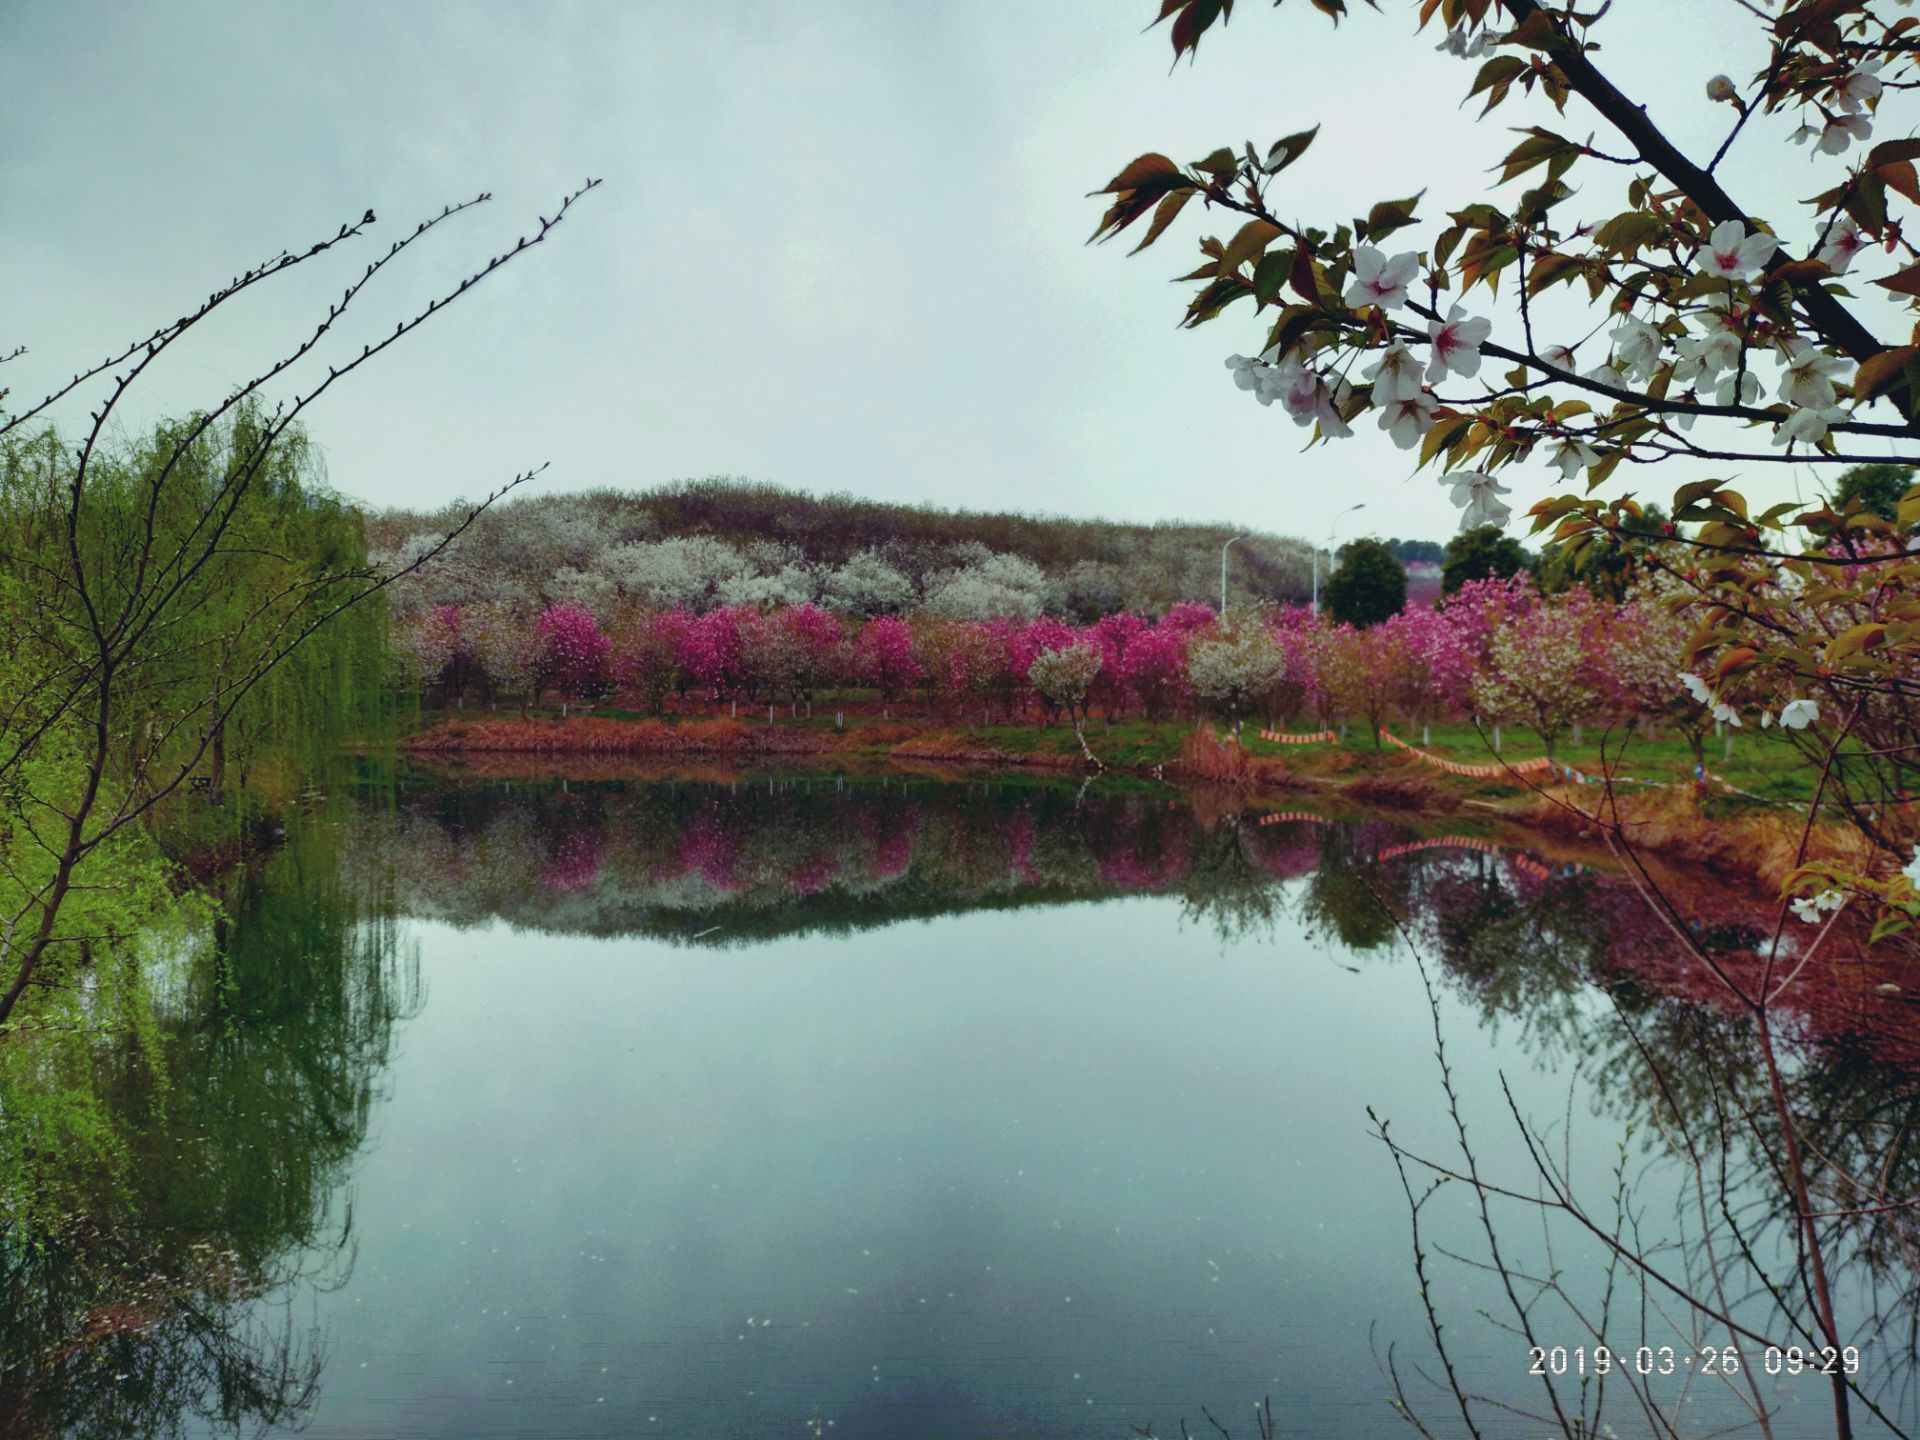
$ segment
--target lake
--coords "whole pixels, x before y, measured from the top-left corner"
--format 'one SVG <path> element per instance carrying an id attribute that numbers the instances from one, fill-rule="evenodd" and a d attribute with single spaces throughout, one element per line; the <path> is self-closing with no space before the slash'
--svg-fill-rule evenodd
<path id="1" fill-rule="evenodd" d="M 1807 1324 L 1790 1227 L 1738 1110 L 1760 1092 L 1744 1018 L 1676 958 L 1671 935 L 1607 857 L 1439 820 L 1305 814 L 1131 783 L 925 776 L 617 775 L 583 769 L 563 779 L 407 771 L 317 793 L 268 860 L 228 886 L 226 914 L 167 971 L 158 1086 L 128 1066 L 112 1124 L 141 1160 L 139 1194 L 84 1195 L 85 1224 L 10 1247 L 0 1411 L 22 1434 L 404 1436 L 1101 1436 L 1265 1433 L 1326 1438 L 1396 1434 L 1395 1388 L 1435 1435 L 1469 1434 L 1455 1387 L 1482 1436 L 1654 1432 L 1653 1406 L 1681 1432 L 1778 1435 L 1833 1434 L 1829 1382 L 1743 1343 L 1738 1376 L 1713 1373 L 1734 1336 L 1691 1315 L 1657 1276 L 1684 1279 L 1769 1338 Z M 1789 1082 L 1831 1154 L 1912 1117 L 1920 1027 L 1869 985 L 1808 978 L 1788 999 Z M 1912 1224 L 1900 1213 L 1835 1232 L 1836 1285 L 1866 1394 L 1902 1430 L 1915 1422 Z M 1673 876 L 1689 922 L 1732 967 L 1748 961 L 1773 913 L 1719 883 Z M 1563 1179 L 1600 1230 L 1528 1203 L 1548 1174 Z M 1388 1148 L 1379 1125 L 1405 1150 L 1516 1193 L 1489 1200 Z M 1742 1245 L 1783 1282 L 1777 1299 L 1739 1281 Z M 1647 1266 L 1607 1265 L 1613 1235 Z"/>

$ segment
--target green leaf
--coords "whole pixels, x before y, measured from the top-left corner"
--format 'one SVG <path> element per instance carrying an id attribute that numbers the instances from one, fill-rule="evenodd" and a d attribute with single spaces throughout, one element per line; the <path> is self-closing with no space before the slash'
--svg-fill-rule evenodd
<path id="1" fill-rule="evenodd" d="M 1282 233 L 1278 227 L 1265 220 L 1257 218 L 1246 222 L 1227 245 L 1217 271 L 1223 276 L 1233 272 L 1248 260 L 1263 253 L 1272 240 Z"/>
<path id="2" fill-rule="evenodd" d="M 1264 305 L 1276 302 L 1290 272 L 1293 256 L 1293 250 L 1270 251 L 1262 256 L 1255 268 L 1253 279 L 1254 294 L 1259 304 Z"/>

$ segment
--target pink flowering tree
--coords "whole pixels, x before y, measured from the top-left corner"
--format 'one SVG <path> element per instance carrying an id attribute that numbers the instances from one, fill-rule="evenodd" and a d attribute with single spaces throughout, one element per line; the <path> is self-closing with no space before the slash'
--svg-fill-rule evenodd
<path id="1" fill-rule="evenodd" d="M 1191 696 L 1186 681 L 1186 657 L 1190 633 L 1164 621 L 1137 633 L 1127 644 L 1122 657 L 1126 689 L 1148 720 L 1157 728 L 1164 717 L 1178 709 Z"/>
<path id="2" fill-rule="evenodd" d="M 810 707 L 817 692 L 837 684 L 848 667 L 847 643 L 841 623 L 833 614 L 811 603 L 803 603 L 780 611 L 780 623 L 793 638 L 797 659 L 795 670 L 795 694 Z"/>
<path id="3" fill-rule="evenodd" d="M 862 626 L 854 644 L 853 663 L 855 675 L 878 691 L 883 702 L 892 703 L 907 689 L 924 678 L 924 673 L 914 654 L 913 633 L 907 622 L 893 616 L 882 616 L 868 621 Z"/>
<path id="4" fill-rule="evenodd" d="M 722 606 L 709 611 L 689 628 L 683 646 L 683 662 L 693 680 L 717 701 L 743 697 L 752 700 L 756 683 L 746 659 L 745 633 L 758 626 L 759 614 L 752 606 Z"/>
<path id="5" fill-rule="evenodd" d="M 1213 624 L 1218 617 L 1212 608 L 1204 603 L 1193 601 L 1181 601 L 1170 607 L 1160 623 L 1180 633 L 1190 635 Z"/>
<path id="6" fill-rule="evenodd" d="M 1453 714 L 1465 715 L 1474 712 L 1473 680 L 1486 663 L 1495 630 L 1502 622 L 1529 614 L 1539 600 L 1530 580 L 1522 574 L 1507 580 L 1486 579 L 1465 582 L 1437 610 L 1452 636 L 1450 643 L 1437 649 L 1429 663 L 1429 675 L 1441 705 Z"/>
<path id="7" fill-rule="evenodd" d="M 1128 683 L 1127 651 L 1135 640 L 1150 627 L 1140 615 L 1122 611 L 1103 616 L 1081 630 L 1077 643 L 1090 646 L 1101 655 L 1102 665 L 1094 681 L 1089 703 L 1099 705 L 1110 719 L 1127 708 L 1133 699 Z"/>
<path id="8" fill-rule="evenodd" d="M 605 699 L 615 686 L 612 647 L 591 611 L 579 606 L 559 605 L 546 608 L 537 622 L 538 654 L 535 670 L 535 694 L 552 687 L 563 697 L 563 716 L 572 703 L 590 705 Z"/>
<path id="9" fill-rule="evenodd" d="M 1324 709 L 1321 688 L 1321 652 L 1327 629 L 1320 617 L 1306 606 L 1282 606 L 1266 612 L 1265 621 L 1284 658 L 1285 668 L 1266 698 L 1267 712 L 1274 721 L 1289 723 L 1302 716 L 1320 717 Z"/>
<path id="10" fill-rule="evenodd" d="M 685 608 L 676 608 L 653 613 L 652 627 L 669 649 L 673 670 L 673 694 L 684 697 L 695 681 L 691 657 L 697 646 L 696 636 L 700 623 L 699 617 Z"/>
<path id="11" fill-rule="evenodd" d="M 1447 710 L 1449 683 L 1444 679 L 1470 670 L 1472 661 L 1467 657 L 1461 631 L 1445 614 L 1427 607 L 1412 607 L 1395 614 L 1379 628 L 1390 631 L 1398 647 L 1402 666 L 1396 705 L 1422 731 L 1421 744 L 1431 743 L 1430 725 Z"/>

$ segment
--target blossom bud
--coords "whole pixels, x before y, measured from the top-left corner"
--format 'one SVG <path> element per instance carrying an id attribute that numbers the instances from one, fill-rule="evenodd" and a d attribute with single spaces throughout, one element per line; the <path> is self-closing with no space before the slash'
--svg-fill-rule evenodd
<path id="1" fill-rule="evenodd" d="M 1706 93 L 1710 100 L 1721 103 L 1733 101 L 1737 98 L 1737 91 L 1730 77 L 1724 74 L 1715 76 L 1707 82 Z"/>

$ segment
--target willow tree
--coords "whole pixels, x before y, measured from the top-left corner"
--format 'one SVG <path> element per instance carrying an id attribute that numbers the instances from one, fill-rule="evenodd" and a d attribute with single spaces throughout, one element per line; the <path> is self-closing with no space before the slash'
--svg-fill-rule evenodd
<path id="1" fill-rule="evenodd" d="M 110 858 L 154 807 L 198 777 L 212 783 L 229 729 L 306 647 L 322 644 L 342 618 L 452 541 L 482 509 L 536 472 L 518 474 L 451 525 L 435 546 L 396 573 L 375 571 L 302 486 L 300 425 L 312 404 L 548 235 L 597 181 L 588 181 L 514 243 L 396 322 L 391 333 L 317 372 L 320 360 L 296 370 L 363 301 L 369 284 L 430 232 L 491 197 L 445 207 L 372 258 L 307 331 L 262 369 L 194 416 L 132 447 L 115 443 L 125 402 L 153 365 L 237 298 L 363 239 L 377 223 L 372 212 L 303 250 L 278 254 L 218 287 L 202 305 L 76 375 L 33 404 L 0 417 L 0 440 L 9 444 L 0 477 L 0 642 L 11 682 L 0 702 L 0 832 L 0 904 L 0 1026 L 6 1025 L 30 986 L 58 984 L 60 968 L 115 932 L 93 909 L 117 879 Z M 46 426 L 55 409 L 89 404 L 86 424 L 66 443 Z M 296 387 L 275 403 L 267 395 L 280 382 Z"/>

